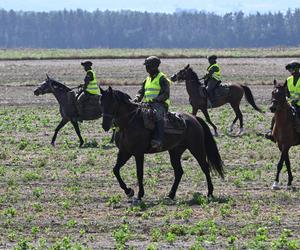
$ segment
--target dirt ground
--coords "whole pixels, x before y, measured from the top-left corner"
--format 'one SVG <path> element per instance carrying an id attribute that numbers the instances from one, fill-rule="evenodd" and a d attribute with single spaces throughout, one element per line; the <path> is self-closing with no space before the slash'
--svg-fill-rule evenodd
<path id="1" fill-rule="evenodd" d="M 2 90 L 0 94 L 0 105 L 18 105 L 43 104 L 49 104 L 54 102 L 53 98 L 48 96 L 42 97 L 33 97 L 33 90 L 46 78 L 46 74 L 61 82 L 65 83 L 69 86 L 73 87 L 83 82 L 84 73 L 79 60 L 26 60 L 22 61 L 0 61 L 0 73 Z M 258 103 L 270 100 L 270 86 L 275 78 L 282 82 L 286 79 L 287 73 L 283 66 L 292 59 L 290 58 L 242 58 L 236 59 L 232 58 L 228 59 L 223 58 L 218 61 L 222 68 L 222 74 L 225 82 L 243 83 L 250 84 Z M 116 86 L 134 96 L 139 86 L 146 76 L 142 59 L 118 59 L 114 60 L 106 59 L 101 60 L 93 60 L 94 68 L 97 72 L 98 80 L 103 86 L 107 85 Z M 207 66 L 207 59 L 162 59 L 161 70 L 168 75 L 172 75 L 187 64 L 191 65 L 200 77 L 204 74 Z M 172 97 L 175 102 L 186 103 L 187 95 L 183 83 L 172 86 Z"/>
<path id="2" fill-rule="evenodd" d="M 81 85 L 84 73 L 79 60 L 58 60 L 0 61 L 1 90 L 0 95 L 0 186 L 0 249 L 12 249 L 16 247 L 32 246 L 36 249 L 45 249 L 50 246 L 65 250 L 70 245 L 77 250 L 76 245 L 95 249 L 300 249 L 300 213 L 299 148 L 293 147 L 290 155 L 294 177 L 294 190 L 285 191 L 286 171 L 282 171 L 281 178 L 283 188 L 277 192 L 270 190 L 280 153 L 276 145 L 257 135 L 269 129 L 272 114 L 267 111 L 270 102 L 273 78 L 283 81 L 287 76 L 284 66 L 292 58 L 242 59 L 220 59 L 225 82 L 246 83 L 252 90 L 256 103 L 268 112 L 259 114 L 243 101 L 241 105 L 245 120 L 245 134 L 239 137 L 228 133 L 227 129 L 234 117 L 229 105 L 210 111 L 211 118 L 219 128 L 220 136 L 215 138 L 226 169 L 226 176 L 224 181 L 214 175 L 215 201 L 209 202 L 205 197 L 207 190 L 205 178 L 196 161 L 188 151 L 182 156 L 184 174 L 177 193 L 177 199 L 172 202 L 164 199 L 173 182 L 173 173 L 167 152 L 145 156 L 145 188 L 144 207 L 132 207 L 117 182 L 112 172 L 117 153 L 117 148 L 108 143 L 111 134 L 103 131 L 100 120 L 80 124 L 86 147 L 78 149 L 78 139 L 71 125 L 67 125 L 58 135 L 56 148 L 51 147 L 49 142 L 60 119 L 56 100 L 52 95 L 34 96 L 33 91 L 44 79 L 46 74 L 71 86 Z M 105 88 L 110 85 L 134 96 L 146 75 L 142 59 L 93 60 L 99 81 Z M 163 59 L 161 69 L 170 76 L 189 63 L 201 77 L 207 66 L 205 59 Z M 183 82 L 171 86 L 172 110 L 189 111 L 188 97 Z M 127 184 L 137 191 L 137 185 L 134 162 L 131 158 L 121 173 Z"/>

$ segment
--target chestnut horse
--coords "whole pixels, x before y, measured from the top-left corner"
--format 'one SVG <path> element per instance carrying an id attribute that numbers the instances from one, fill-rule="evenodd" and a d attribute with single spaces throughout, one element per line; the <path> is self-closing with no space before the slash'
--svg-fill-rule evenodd
<path id="1" fill-rule="evenodd" d="M 197 75 L 189 65 L 188 65 L 172 76 L 171 79 L 173 81 L 185 81 L 187 91 L 189 95 L 189 101 L 192 106 L 192 114 L 196 115 L 199 108 L 204 115 L 207 121 L 213 128 L 216 136 L 218 135 L 217 128 L 211 120 L 207 110 L 207 94 L 200 94 L 205 92 L 205 87 L 199 80 Z M 243 116 L 240 109 L 240 103 L 243 96 L 245 94 L 246 99 L 251 106 L 257 111 L 262 112 L 261 109 L 256 106 L 251 90 L 246 86 L 238 84 L 232 84 L 228 86 L 229 88 L 229 93 L 217 99 L 214 108 L 229 103 L 234 111 L 236 116 L 231 125 L 229 131 L 232 132 L 235 123 L 238 119 L 240 123 L 240 129 L 238 134 L 243 133 Z"/>
<path id="2" fill-rule="evenodd" d="M 295 119 L 291 107 L 288 103 L 286 99 L 286 91 L 285 87 L 279 84 L 274 79 L 274 88 L 272 92 L 272 103 L 270 107 L 270 112 L 274 113 L 272 135 L 274 140 L 277 144 L 281 154 L 279 161 L 277 165 L 277 171 L 275 179 L 272 188 L 276 190 L 280 188 L 279 183 L 279 176 L 283 166 L 283 162 L 285 162 L 287 170 L 288 176 L 288 180 L 287 187 L 288 189 L 292 187 L 293 176 L 292 175 L 291 166 L 289 156 L 289 151 L 290 147 L 300 144 L 300 134 L 296 132 L 295 123 Z"/>

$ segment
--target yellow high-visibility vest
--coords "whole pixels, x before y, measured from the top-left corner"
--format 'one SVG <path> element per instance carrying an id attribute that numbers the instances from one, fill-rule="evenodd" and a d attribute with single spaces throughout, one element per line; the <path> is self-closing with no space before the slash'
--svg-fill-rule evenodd
<path id="1" fill-rule="evenodd" d="M 171 84 L 171 80 L 166 77 L 164 73 L 160 72 L 159 72 L 157 76 L 152 80 L 150 76 L 147 77 L 145 85 L 145 91 L 143 99 L 143 102 L 150 102 L 159 95 L 161 88 L 159 82 L 161 77 L 165 77 L 169 83 L 169 85 Z M 170 99 L 167 99 L 165 102 L 167 105 L 168 107 L 170 104 Z"/>
<path id="2" fill-rule="evenodd" d="M 93 70 L 89 70 L 86 72 L 91 72 L 93 75 L 93 80 L 88 83 L 86 90 L 88 93 L 96 95 L 100 95 L 100 91 L 99 87 L 97 83 L 96 76 L 95 72 Z"/>
<path id="3" fill-rule="evenodd" d="M 297 104 L 297 106 L 300 106 L 300 77 L 298 80 L 295 86 L 294 83 L 294 76 L 291 76 L 287 78 L 287 83 L 288 89 L 290 93 L 290 97 L 289 100 L 290 102 L 294 100 L 298 101 Z"/>
<path id="4" fill-rule="evenodd" d="M 207 69 L 208 73 L 209 73 L 210 69 L 215 66 L 218 68 L 218 71 L 217 71 L 213 73 L 212 78 L 216 79 L 217 81 L 221 81 L 221 71 L 220 67 L 217 63 L 215 64 L 210 65 Z"/>

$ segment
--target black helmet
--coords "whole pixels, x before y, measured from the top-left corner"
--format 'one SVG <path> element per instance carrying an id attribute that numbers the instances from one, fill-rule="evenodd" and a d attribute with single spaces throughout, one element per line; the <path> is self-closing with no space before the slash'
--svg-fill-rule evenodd
<path id="1" fill-rule="evenodd" d="M 82 66 L 86 66 L 91 67 L 92 66 L 92 62 L 90 61 L 85 61 L 81 62 L 81 64 Z"/>
<path id="2" fill-rule="evenodd" d="M 151 56 L 147 58 L 146 57 L 144 64 L 145 65 L 157 67 L 159 66 L 161 61 L 160 60 L 157 56 Z"/>
<path id="3" fill-rule="evenodd" d="M 210 55 L 209 57 L 208 55 L 208 60 L 217 60 L 217 56 L 215 55 Z"/>
<path id="4" fill-rule="evenodd" d="M 298 68 L 299 70 L 300 66 L 300 63 L 296 61 L 292 61 L 285 66 L 286 70 Z"/>

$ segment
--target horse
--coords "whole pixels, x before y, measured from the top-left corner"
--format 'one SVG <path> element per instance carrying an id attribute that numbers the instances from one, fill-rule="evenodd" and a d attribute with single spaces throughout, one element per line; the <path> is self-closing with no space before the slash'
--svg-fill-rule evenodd
<path id="1" fill-rule="evenodd" d="M 141 200 L 144 195 L 143 176 L 144 170 L 144 155 L 154 153 L 165 151 L 169 151 L 170 160 L 174 171 L 175 179 L 171 189 L 168 195 L 169 199 L 174 199 L 179 184 L 183 173 L 181 162 L 181 157 L 184 151 L 188 149 L 198 162 L 206 177 L 208 190 L 207 197 L 213 197 L 213 186 L 210 174 L 211 170 L 215 171 L 224 179 L 224 173 L 223 164 L 215 141 L 208 126 L 202 119 L 187 113 L 179 113 L 186 125 L 186 128 L 182 134 L 169 134 L 165 133 L 162 148 L 158 149 L 152 148 L 150 142 L 152 135 L 152 131 L 145 128 L 144 123 L 143 116 L 140 110 L 141 104 L 133 103 L 129 95 L 118 90 L 113 90 L 110 86 L 107 90 L 101 89 L 101 106 L 103 113 L 102 127 L 106 132 L 110 129 L 113 121 L 119 129 L 116 135 L 115 142 L 119 150 L 116 163 L 113 169 L 113 172 L 125 194 L 131 199 L 134 195 L 134 190 L 126 185 L 120 175 L 120 170 L 133 155 L 135 158 L 136 168 L 139 190 L 137 198 L 133 198 L 133 201 L 141 202 Z"/>
<path id="2" fill-rule="evenodd" d="M 39 96 L 48 93 L 52 93 L 58 101 L 60 108 L 59 108 L 62 119 L 56 128 L 53 136 L 51 141 L 51 145 L 55 147 L 55 141 L 58 133 L 60 129 L 64 127 L 70 120 L 75 130 L 80 141 L 80 146 L 81 148 L 84 142 L 81 134 L 77 120 L 75 119 L 77 116 L 77 110 L 75 102 L 75 97 L 73 93 L 73 101 L 71 93 L 72 89 L 61 83 L 51 78 L 47 75 L 46 80 L 34 91 L 34 95 Z M 91 113 L 87 112 L 82 116 L 82 120 L 94 120 L 100 118 L 102 114 L 99 101 L 98 100 L 99 106 L 95 108 L 95 112 Z"/>
<path id="3" fill-rule="evenodd" d="M 274 114 L 273 121 L 274 123 L 272 131 L 272 135 L 281 153 L 279 161 L 277 165 L 277 171 L 276 175 L 275 180 L 272 187 L 275 190 L 280 189 L 279 180 L 279 176 L 283 166 L 283 162 L 285 162 L 287 170 L 288 175 L 288 179 L 287 188 L 290 189 L 292 188 L 292 184 L 293 178 L 289 156 L 289 151 L 290 147 L 300 144 L 300 133 L 297 133 L 295 126 L 295 119 L 291 107 L 288 103 L 286 99 L 286 91 L 284 86 L 279 84 L 274 79 L 274 88 L 272 92 L 272 103 L 270 107 L 270 111 Z"/>
<path id="4" fill-rule="evenodd" d="M 205 86 L 199 81 L 198 77 L 188 63 L 188 65 L 173 75 L 171 78 L 172 82 L 179 81 L 185 81 L 186 89 L 188 93 L 189 97 L 189 101 L 192 107 L 192 114 L 196 115 L 198 110 L 200 109 L 204 115 L 208 123 L 213 127 L 215 135 L 218 135 L 217 127 L 215 125 L 211 120 L 208 112 L 207 101 L 207 96 Z M 229 103 L 234 111 L 236 116 L 233 121 L 230 127 L 229 132 L 233 131 L 234 125 L 238 119 L 240 123 L 240 129 L 238 134 L 243 134 L 243 116 L 239 107 L 242 98 L 244 93 L 249 104 L 257 111 L 262 112 L 260 108 L 255 104 L 254 98 L 251 91 L 249 87 L 239 84 L 231 84 L 227 87 L 229 88 L 228 94 L 221 97 L 216 100 L 214 107 L 219 107 L 227 103 Z"/>

